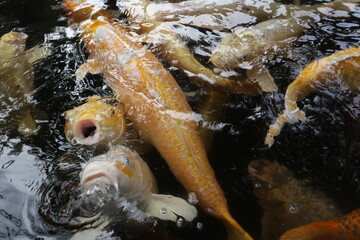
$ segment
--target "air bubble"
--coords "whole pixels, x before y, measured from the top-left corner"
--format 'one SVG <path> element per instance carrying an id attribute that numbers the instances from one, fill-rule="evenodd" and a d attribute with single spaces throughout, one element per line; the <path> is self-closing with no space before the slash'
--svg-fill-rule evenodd
<path id="1" fill-rule="evenodd" d="M 195 192 L 190 192 L 188 195 L 188 202 L 193 205 L 197 204 L 198 202 L 198 200 Z"/>
<path id="2" fill-rule="evenodd" d="M 203 228 L 203 224 L 201 222 L 197 222 L 196 227 L 197 230 L 202 230 Z"/>
<path id="3" fill-rule="evenodd" d="M 167 213 L 167 209 L 165 208 L 161 208 L 160 210 L 160 214 L 164 214 L 163 215 Z"/>
<path id="4" fill-rule="evenodd" d="M 176 222 L 177 227 L 180 227 L 178 228 L 182 227 L 185 221 L 182 217 L 179 217 Z"/>
<path id="5" fill-rule="evenodd" d="M 290 203 L 288 208 L 290 213 L 297 213 L 298 211 L 298 207 L 296 203 Z"/>

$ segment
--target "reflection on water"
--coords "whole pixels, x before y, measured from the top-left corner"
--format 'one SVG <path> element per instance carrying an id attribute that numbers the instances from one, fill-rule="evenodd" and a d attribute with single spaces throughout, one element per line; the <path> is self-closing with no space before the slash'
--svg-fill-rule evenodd
<path id="1" fill-rule="evenodd" d="M 240 95 L 229 96 L 222 105 L 223 121 L 212 120 L 206 125 L 215 130 L 214 140 L 208 157 L 215 171 L 218 180 L 228 200 L 230 211 L 236 220 L 255 237 L 260 236 L 260 221 L 263 211 L 256 201 L 252 189 L 252 179 L 248 176 L 247 167 L 251 160 L 263 158 L 279 162 L 293 171 L 295 176 L 325 194 L 335 202 L 344 213 L 359 207 L 360 197 L 360 121 L 359 94 L 334 88 L 322 89 L 297 104 L 305 112 L 309 120 L 306 124 L 285 125 L 272 148 L 265 148 L 263 141 L 268 127 L 283 110 L 285 92 L 287 87 L 307 64 L 314 60 L 352 46 L 359 46 L 360 38 L 359 24 L 360 8 L 358 7 L 350 17 L 335 18 L 327 17 L 313 24 L 299 40 L 296 58 L 271 58 L 265 63 L 279 88 L 278 92 L 268 93 L 255 97 Z M 80 228 L 87 225 L 77 219 L 78 213 L 73 201 L 79 193 L 79 175 L 81 167 L 87 160 L 102 152 L 95 147 L 73 146 L 66 141 L 64 130 L 64 112 L 82 104 L 89 96 L 96 95 L 108 96 L 112 92 L 104 83 L 100 75 L 88 75 L 84 82 L 75 83 L 75 71 L 88 57 L 86 51 L 73 30 L 66 25 L 68 18 L 63 10 L 61 1 L 22 1 L 8 0 L 0 2 L 0 36 L 12 30 L 24 32 L 29 36 L 26 50 L 42 42 L 51 49 L 52 54 L 34 65 L 35 79 L 35 91 L 32 102 L 37 108 L 47 113 L 47 118 L 35 119 L 36 124 L 40 127 L 38 134 L 26 137 L 18 133 L 16 126 L 0 118 L 0 238 L 9 239 L 68 239 Z M 256 23 L 253 17 L 227 9 L 228 13 L 222 15 L 218 13 L 212 17 L 204 9 L 202 15 L 193 16 L 184 14 L 166 15 L 166 6 L 164 2 L 164 18 L 174 18 L 166 26 L 181 36 L 201 63 L 207 66 L 211 52 L 229 28 L 243 24 L 252 25 Z M 174 223 L 158 221 L 140 224 L 123 216 L 114 219 L 104 230 L 122 239 L 225 239 L 225 231 L 221 224 L 198 208 L 199 216 L 195 222 L 179 228 Z M 160 192 L 185 197 L 182 186 L 177 182 L 157 152 L 151 150 L 143 155 L 157 179 Z M 191 92 L 200 89 L 187 80 L 192 75 L 164 62 L 184 91 Z M 199 103 L 205 93 L 200 91 L 195 94 L 189 94 L 188 101 L 196 112 L 200 112 Z M 223 72 L 222 76 L 236 76 L 240 72 Z M 323 3 L 322 1 L 307 1 L 301 4 L 308 5 Z M 116 1 L 110 1 L 110 8 L 116 9 Z M 225 26 L 225 30 L 210 26 Z M 0 116 L 7 116 L 8 112 L 1 112 Z"/>

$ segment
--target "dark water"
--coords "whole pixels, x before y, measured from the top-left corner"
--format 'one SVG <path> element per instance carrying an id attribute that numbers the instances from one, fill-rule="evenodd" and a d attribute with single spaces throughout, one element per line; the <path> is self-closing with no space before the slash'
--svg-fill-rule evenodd
<path id="1" fill-rule="evenodd" d="M 328 89 L 309 96 L 298 104 L 305 111 L 310 121 L 305 124 L 286 125 L 272 148 L 268 149 L 262 144 L 268 127 L 283 108 L 284 94 L 287 86 L 310 61 L 351 46 L 360 46 L 360 8 L 350 18 L 336 19 L 324 19 L 302 38 L 300 61 L 296 64 L 290 59 L 276 59 L 267 63 L 279 87 L 278 93 L 268 93 L 258 97 L 252 97 L 240 95 L 234 96 L 223 106 L 226 113 L 222 128 L 216 131 L 213 146 L 209 158 L 227 198 L 231 213 L 252 236 L 259 236 L 261 210 L 252 194 L 250 181 L 245 171 L 250 160 L 262 158 L 278 161 L 293 170 L 298 177 L 308 179 L 309 184 L 325 193 L 336 201 L 344 212 L 360 207 L 360 106 L 360 95 L 349 92 L 341 92 L 336 89 Z M 76 194 L 79 178 L 80 164 L 94 155 L 95 148 L 74 147 L 66 141 L 63 131 L 64 123 L 63 112 L 80 104 L 89 96 L 96 94 L 107 95 L 112 91 L 102 83 L 101 76 L 91 76 L 80 86 L 76 86 L 74 72 L 87 58 L 86 52 L 72 31 L 67 28 L 67 18 L 60 1 L 21 0 L 0 0 L 0 35 L 13 31 L 22 31 L 29 35 L 28 48 L 44 41 L 54 52 L 35 66 L 35 83 L 37 90 L 34 97 L 37 107 L 47 112 L 48 120 L 38 122 L 41 128 L 38 136 L 22 137 L 9 123 L 0 128 L 0 239 L 69 239 L 77 227 L 71 219 L 77 214 L 69 209 L 68 202 Z M 114 239 L 158 239 L 225 239 L 225 233 L 221 223 L 199 210 L 199 217 L 195 223 L 178 229 L 173 223 L 141 224 L 125 219 L 117 219 L 107 229 L 115 231 Z M 178 28 L 181 35 L 187 39 L 200 60 L 206 62 L 211 49 L 220 38 L 218 32 L 183 26 Z M 175 179 L 164 162 L 154 150 L 144 156 L 156 176 L 161 192 L 184 196 L 183 188 Z M 177 71 L 171 71 L 185 90 L 192 90 L 197 88 L 191 85 L 183 74 Z M 197 99 L 189 101 L 196 110 Z M 321 1 L 307 1 L 303 4 L 321 3 Z"/>

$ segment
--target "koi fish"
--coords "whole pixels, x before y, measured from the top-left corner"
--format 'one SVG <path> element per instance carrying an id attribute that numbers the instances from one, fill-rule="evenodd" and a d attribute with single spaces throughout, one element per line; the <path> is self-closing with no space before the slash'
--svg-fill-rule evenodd
<path id="1" fill-rule="evenodd" d="M 252 180 L 254 194 L 258 199 L 260 206 L 265 210 L 261 220 L 262 232 L 262 240 L 269 240 L 278 239 L 287 230 L 306 224 L 317 221 L 323 221 L 342 216 L 342 212 L 332 200 L 328 198 L 325 194 L 308 186 L 305 181 L 295 178 L 294 173 L 283 166 L 277 163 L 266 160 L 253 160 L 248 167 L 248 172 Z"/>
<path id="2" fill-rule="evenodd" d="M 50 50 L 37 46 L 25 51 L 25 43 L 28 37 L 25 33 L 17 32 L 10 32 L 0 37 L 0 78 L 2 82 L 0 89 L 1 96 L 3 103 L 1 107 L 3 112 L 8 106 L 9 115 L 12 120 L 8 122 L 16 122 L 18 125 L 18 130 L 22 135 L 27 136 L 32 135 L 37 133 L 38 129 L 31 114 L 38 114 L 41 118 L 41 111 L 33 107 L 29 99 L 35 90 L 34 85 L 34 73 L 32 67 L 34 63 L 50 54 Z"/>
<path id="3" fill-rule="evenodd" d="M 319 222 L 313 223 L 290 230 L 284 233 L 280 238 L 280 240 L 356 240 L 360 239 L 360 209 L 356 209 L 350 213 L 340 218 L 333 220 L 325 222 Z"/>
<path id="4" fill-rule="evenodd" d="M 334 18 L 349 17 L 359 0 L 351 0 L 341 1 L 337 0 L 308 6 L 299 6 L 279 3 L 272 1 L 244 1 L 240 2 L 235 0 L 226 0 L 221 2 L 214 0 L 188 0 L 179 2 L 152 2 L 146 8 L 147 15 L 151 18 L 161 22 L 168 21 L 175 21 L 179 23 L 214 30 L 231 30 L 239 26 L 268 20 L 272 18 L 285 18 L 307 16 L 312 16 L 318 19 L 323 17 Z"/>
<path id="5" fill-rule="evenodd" d="M 81 180 L 80 182 L 81 188 L 84 194 L 92 194 L 95 187 L 97 191 L 107 191 L 110 185 L 114 188 L 117 195 L 129 202 L 134 204 L 149 215 L 164 220 L 170 220 L 176 222 L 180 216 L 190 223 L 197 215 L 197 211 L 195 207 L 191 205 L 183 199 L 169 195 L 164 195 L 158 194 L 156 181 L 146 162 L 135 152 L 126 147 L 118 144 L 114 149 L 110 149 L 106 154 L 99 155 L 91 159 L 84 167 L 80 175 Z"/>
<path id="6" fill-rule="evenodd" d="M 132 122 L 140 137 L 148 141 L 157 149 L 169 166 L 172 172 L 189 193 L 195 193 L 200 204 L 205 211 L 221 219 L 225 224 L 228 230 L 230 238 L 236 238 L 244 240 L 252 239 L 232 217 L 229 212 L 225 197 L 215 177 L 214 171 L 208 161 L 207 156 L 199 135 L 192 111 L 186 100 L 183 92 L 171 74 L 166 70 L 158 59 L 147 49 L 141 45 L 130 40 L 129 34 L 123 25 L 114 23 L 111 13 L 102 8 L 85 3 L 79 5 L 75 2 L 68 0 L 65 7 L 73 22 L 80 24 L 80 37 L 84 43 L 92 59 L 80 67 L 76 73 L 77 79 L 82 79 L 87 72 L 96 73 L 103 73 L 106 83 L 110 86 L 117 97 L 124 105 L 127 118 Z"/>
<path id="7" fill-rule="evenodd" d="M 274 124 L 270 125 L 264 143 L 270 147 L 274 144 L 274 137 L 279 135 L 283 126 L 287 123 L 293 124 L 299 121 L 305 122 L 307 119 L 305 113 L 299 109 L 296 102 L 300 99 L 304 98 L 309 94 L 316 91 L 318 89 L 330 86 L 338 86 L 342 89 L 346 89 L 357 92 L 360 92 L 360 48 L 352 48 L 343 50 L 313 62 L 306 66 L 293 82 L 288 87 L 285 96 L 285 110 L 283 114 L 279 114 Z"/>
<path id="8" fill-rule="evenodd" d="M 192 222 L 197 215 L 196 208 L 181 198 L 169 195 L 158 194 L 157 184 L 154 176 L 145 161 L 134 151 L 122 145 L 118 145 L 106 153 L 94 157 L 87 162 L 80 173 L 80 188 L 81 192 L 80 207 L 83 215 L 89 208 L 89 214 L 93 214 L 94 210 L 105 209 L 107 204 L 114 200 L 117 207 L 122 207 L 125 212 L 129 211 L 129 215 L 136 220 L 144 220 L 149 217 L 154 217 L 163 220 L 169 220 L 177 223 L 181 218 L 188 222 Z M 104 215 L 93 217 L 97 224 L 100 222 L 99 226 L 78 231 L 71 239 L 94 239 L 102 233 L 102 229 L 110 222 L 111 218 L 116 217 L 104 210 Z M 90 221 L 85 218 L 79 220 L 86 221 Z M 112 209 L 112 213 L 117 212 Z"/>
<path id="9" fill-rule="evenodd" d="M 263 66 L 262 62 L 271 56 L 276 55 L 286 55 L 299 37 L 307 28 L 306 25 L 310 23 L 308 19 L 290 18 L 288 19 L 271 19 L 260 23 L 248 28 L 242 28 L 237 30 L 232 33 L 227 34 L 213 51 L 209 60 L 216 66 L 220 68 L 229 68 L 234 69 L 239 68 L 243 68 L 247 69 L 248 78 L 259 83 L 263 91 L 269 92 L 277 90 L 277 86 L 274 81 L 268 70 Z"/>
<path id="10" fill-rule="evenodd" d="M 267 60 L 275 55 L 280 56 L 288 56 L 291 52 L 293 45 L 299 38 L 315 21 L 319 21 L 324 10 L 324 6 L 316 6 L 317 12 L 307 12 L 310 14 L 305 16 L 304 12 L 298 11 L 290 18 L 276 18 L 264 21 L 250 27 L 238 29 L 231 33 L 226 34 L 212 53 L 209 60 L 216 66 L 220 68 L 228 68 L 233 69 L 240 68 L 247 69 L 247 74 L 248 78 L 259 83 L 263 91 L 268 92 L 276 91 L 277 87 L 267 68 L 263 67 L 263 61 Z M 347 9 L 347 13 L 352 11 L 356 8 L 356 3 L 342 2 L 334 3 L 331 6 L 335 9 Z M 285 12 L 286 7 L 283 6 Z M 268 10 L 266 5 L 266 11 Z"/>
<path id="11" fill-rule="evenodd" d="M 82 105 L 70 110 L 66 111 L 65 116 L 66 121 L 65 126 L 65 134 L 68 141 L 74 143 L 78 143 L 88 145 L 107 143 L 119 143 L 124 140 L 125 134 L 127 127 L 126 123 L 124 106 L 115 98 L 102 98 L 98 96 L 92 96 Z"/>
<path id="12" fill-rule="evenodd" d="M 214 90 L 232 94 L 245 94 L 253 96 L 259 95 L 261 92 L 259 86 L 252 82 L 246 81 L 242 79 L 233 80 L 221 77 L 212 70 L 201 64 L 194 56 L 181 38 L 167 26 L 148 15 L 145 9 L 151 3 L 146 0 L 140 1 L 122 1 L 121 4 L 129 14 L 128 17 L 132 23 L 137 23 L 138 27 L 137 33 L 142 34 L 142 36 L 138 38 L 142 41 L 153 44 L 159 49 L 158 52 L 169 64 L 183 70 L 188 76 L 190 81 L 199 86 Z"/>

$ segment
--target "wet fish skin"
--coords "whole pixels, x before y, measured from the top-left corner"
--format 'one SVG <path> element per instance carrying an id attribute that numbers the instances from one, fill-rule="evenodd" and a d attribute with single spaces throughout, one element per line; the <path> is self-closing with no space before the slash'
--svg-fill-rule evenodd
<path id="1" fill-rule="evenodd" d="M 136 23 L 139 27 L 136 33 L 143 34 L 138 38 L 142 40 L 154 45 L 160 50 L 156 51 L 171 65 L 177 67 L 185 72 L 189 77 L 189 80 L 201 87 L 210 90 L 214 90 L 228 94 L 245 94 L 253 96 L 261 94 L 261 89 L 256 83 L 246 81 L 242 77 L 238 77 L 237 80 L 234 80 L 222 77 L 209 68 L 201 64 L 194 56 L 181 38 L 172 30 L 170 28 L 147 13 L 146 9 L 152 2 L 145 0 L 139 1 L 123 1 L 122 3 L 129 14 L 128 17 L 132 23 Z"/>
<path id="2" fill-rule="evenodd" d="M 302 70 L 293 82 L 287 88 L 285 96 L 285 113 L 279 114 L 274 124 L 270 125 L 264 143 L 270 147 L 274 144 L 274 138 L 280 134 L 281 130 L 286 123 L 292 124 L 300 121 L 304 122 L 307 121 L 305 113 L 298 108 L 297 101 L 304 98 L 318 89 L 334 86 L 344 90 L 348 90 L 356 92 L 360 92 L 360 47 L 354 47 L 342 50 L 331 55 L 312 62 Z"/>
<path id="3" fill-rule="evenodd" d="M 360 209 L 357 209 L 340 218 L 333 220 L 325 222 L 321 222 L 311 223 L 307 225 L 301 226 L 297 228 L 289 230 L 283 234 L 280 238 L 280 240 L 360 240 Z"/>
<path id="4" fill-rule="evenodd" d="M 252 239 L 230 215 L 225 197 L 215 177 L 214 171 L 209 163 L 199 135 L 192 111 L 186 100 L 183 92 L 169 72 L 163 67 L 161 63 L 153 54 L 140 44 L 134 42 L 129 39 L 127 31 L 122 25 L 114 23 L 110 17 L 101 15 L 101 18 L 84 21 L 80 23 L 80 37 L 84 43 L 92 59 L 77 70 L 77 78 L 81 79 L 89 71 L 103 74 L 106 82 L 112 89 L 120 101 L 124 103 L 127 116 L 133 123 L 140 136 L 151 143 L 160 153 L 170 167 L 171 171 L 189 193 L 194 191 L 200 204 L 204 210 L 222 220 L 227 226 L 232 235 L 240 239 Z M 71 6 L 72 2 L 67 0 L 67 11 L 71 12 Z M 81 6 L 74 8 L 75 11 L 81 11 Z M 94 15 L 98 11 L 94 9 Z"/>
<path id="5" fill-rule="evenodd" d="M 64 129 L 67 140 L 73 143 L 79 143 L 87 145 L 100 144 L 117 144 L 124 141 L 125 133 L 127 129 L 124 106 L 115 98 L 92 96 L 82 105 L 70 110 L 66 111 L 65 116 L 66 121 Z"/>
<path id="6" fill-rule="evenodd" d="M 186 221 L 190 222 L 197 216 L 197 212 L 196 208 L 188 203 L 184 200 L 175 196 L 158 194 L 157 184 L 155 178 L 145 161 L 134 151 L 122 145 L 118 145 L 104 154 L 96 156 L 89 161 L 84 167 L 80 175 L 81 179 L 80 183 L 85 194 L 90 192 L 95 187 L 97 191 L 108 191 L 105 189 L 101 189 L 109 186 L 113 186 L 119 197 L 124 198 L 130 203 L 134 204 L 146 213 L 152 216 L 165 220 L 177 221 L 179 217 L 183 217 Z M 114 193 L 112 191 L 109 195 Z"/>
<path id="7" fill-rule="evenodd" d="M 251 27 L 239 29 L 225 36 L 211 54 L 210 60 L 215 66 L 223 68 L 232 68 L 230 69 L 239 68 L 244 62 L 248 62 L 251 64 L 255 64 L 253 59 L 258 59 L 264 56 L 278 54 L 285 54 L 295 40 L 303 33 L 306 28 L 305 24 L 309 24 L 298 18 L 289 18 L 285 19 L 279 18 L 281 19 L 271 19 L 257 24 Z"/>
<path id="8" fill-rule="evenodd" d="M 224 1 L 220 2 L 211 0 L 189 0 L 174 3 L 166 2 L 152 2 L 147 8 L 147 12 L 150 17 L 160 21 L 178 21 L 185 24 L 216 30 L 230 30 L 242 25 L 265 21 L 274 18 L 284 18 L 306 16 L 312 16 L 318 20 L 323 17 L 332 18 L 336 18 L 349 17 L 359 0 L 347 0 L 343 1 L 339 0 L 306 6 L 299 6 L 279 3 L 272 1 Z M 205 15 L 209 21 L 197 21 L 197 18 L 203 18 Z M 241 17 L 234 19 L 234 13 L 239 13 Z"/>
<path id="9" fill-rule="evenodd" d="M 32 67 L 32 65 L 42 58 L 48 56 L 51 52 L 50 50 L 43 47 L 36 46 L 28 50 L 25 50 L 25 43 L 28 37 L 25 33 L 17 32 L 10 32 L 0 37 L 0 78 L 2 82 L 0 86 L 0 91 L 2 95 L 2 99 L 4 108 L 0 109 L 3 111 L 8 107 L 10 120 L 7 121 L 10 123 L 19 125 L 18 130 L 22 135 L 27 136 L 36 134 L 39 129 L 33 119 L 32 114 L 39 115 L 37 116 L 43 118 L 45 114 L 31 104 L 30 98 L 35 90 L 34 85 L 34 73 Z"/>
<path id="10" fill-rule="evenodd" d="M 267 240 L 278 239 L 287 230 L 316 221 L 324 221 L 342 216 L 342 212 L 334 202 L 323 193 L 313 189 L 306 184 L 305 180 L 300 180 L 295 177 L 293 172 L 289 170 L 284 166 L 265 159 L 260 160 L 255 160 L 249 163 L 248 172 L 253 183 L 253 190 L 254 194 L 258 199 L 260 206 L 265 210 L 261 220 L 262 232 L 262 240 Z"/>

